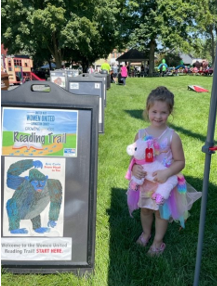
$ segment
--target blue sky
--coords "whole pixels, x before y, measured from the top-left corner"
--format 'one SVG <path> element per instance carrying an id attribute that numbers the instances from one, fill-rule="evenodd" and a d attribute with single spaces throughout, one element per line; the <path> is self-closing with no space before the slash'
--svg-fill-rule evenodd
<path id="1" fill-rule="evenodd" d="M 29 109 L 13 108 L 3 108 L 3 131 L 16 131 L 30 133 L 33 131 L 27 131 L 28 127 L 36 127 L 41 130 L 35 133 L 41 133 L 45 134 L 52 132 L 53 134 L 66 133 L 77 133 L 77 123 L 78 111 L 72 111 L 45 109 L 35 109 L 27 108 Z M 39 115 L 38 120 L 27 121 L 27 115 Z M 43 120 L 42 116 L 51 116 L 55 121 L 47 121 Z"/>

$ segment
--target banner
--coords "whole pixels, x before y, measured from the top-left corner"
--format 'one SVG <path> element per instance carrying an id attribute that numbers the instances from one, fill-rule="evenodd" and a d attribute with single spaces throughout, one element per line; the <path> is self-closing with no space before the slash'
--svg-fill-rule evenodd
<path id="1" fill-rule="evenodd" d="M 3 108 L 2 135 L 2 155 L 19 156 L 49 156 L 72 157 L 77 157 L 77 135 L 78 115 L 78 111 L 55 110 L 49 109 L 50 110 L 27 108 L 7 108 Z"/>

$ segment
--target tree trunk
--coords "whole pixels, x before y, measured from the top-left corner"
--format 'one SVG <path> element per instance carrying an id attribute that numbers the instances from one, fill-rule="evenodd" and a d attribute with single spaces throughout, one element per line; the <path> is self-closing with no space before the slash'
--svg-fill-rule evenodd
<path id="1" fill-rule="evenodd" d="M 61 49 L 59 49 L 58 44 L 58 40 L 56 38 L 55 33 L 52 34 L 52 39 L 54 50 L 51 51 L 53 56 L 55 60 L 56 66 L 56 68 L 61 68 L 62 66 L 62 62 Z"/>
<path id="2" fill-rule="evenodd" d="M 83 73 L 88 73 L 89 63 L 89 62 L 86 58 L 82 58 L 82 65 Z"/>
<path id="3" fill-rule="evenodd" d="M 149 44 L 150 49 L 149 60 L 149 76 L 153 76 L 154 70 L 154 55 L 156 47 L 156 43 L 154 39 L 152 39 Z"/>

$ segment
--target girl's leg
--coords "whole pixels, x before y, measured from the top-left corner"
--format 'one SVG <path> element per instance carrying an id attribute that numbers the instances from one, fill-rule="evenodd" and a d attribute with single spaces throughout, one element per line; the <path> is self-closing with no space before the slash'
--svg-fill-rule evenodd
<path id="1" fill-rule="evenodd" d="M 144 208 L 141 208 L 140 216 L 141 220 L 142 227 L 143 231 L 143 236 L 145 240 L 149 240 L 151 234 L 151 230 L 153 221 L 153 210 L 148 209 Z"/>
<path id="2" fill-rule="evenodd" d="M 156 211 L 155 214 L 155 235 L 154 240 L 152 246 L 156 248 L 158 248 L 162 245 L 163 241 L 163 239 L 167 230 L 168 224 L 168 220 L 165 220 L 160 217 L 160 215 L 159 211 Z"/>

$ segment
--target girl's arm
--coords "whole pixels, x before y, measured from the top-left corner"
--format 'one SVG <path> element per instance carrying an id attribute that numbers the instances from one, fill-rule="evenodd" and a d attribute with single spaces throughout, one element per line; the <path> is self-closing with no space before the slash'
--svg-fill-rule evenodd
<path id="1" fill-rule="evenodd" d="M 155 176 L 155 181 L 161 183 L 165 182 L 168 178 L 179 173 L 185 166 L 185 160 L 184 153 L 181 140 L 178 134 L 174 132 L 172 139 L 171 145 L 171 149 L 173 157 L 173 163 L 165 170 L 160 170 L 153 173 L 154 178 Z"/>
<path id="2" fill-rule="evenodd" d="M 174 132 L 171 144 L 171 149 L 173 157 L 173 161 L 174 160 L 170 167 L 168 168 L 170 171 L 170 176 L 177 174 L 184 169 L 185 165 L 185 158 L 182 143 L 180 138 L 178 134 Z"/>

